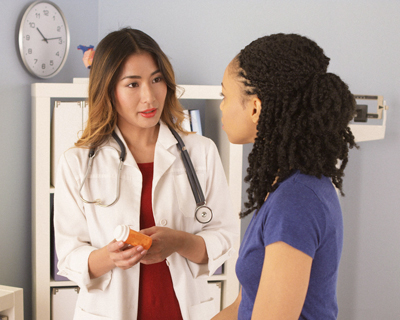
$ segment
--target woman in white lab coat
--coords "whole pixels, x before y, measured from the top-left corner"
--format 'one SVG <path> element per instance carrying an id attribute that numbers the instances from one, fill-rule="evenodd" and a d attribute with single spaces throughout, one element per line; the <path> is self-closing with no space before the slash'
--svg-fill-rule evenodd
<path id="1" fill-rule="evenodd" d="M 216 146 L 211 140 L 196 134 L 188 134 L 182 129 L 183 113 L 176 96 L 176 87 L 173 70 L 167 58 L 153 39 L 141 31 L 127 28 L 108 34 L 98 45 L 90 71 L 89 94 L 89 118 L 86 129 L 74 148 L 67 150 L 61 158 L 58 170 L 55 197 L 55 234 L 59 273 L 77 283 L 80 288 L 74 319 L 111 319 L 118 320 L 141 319 L 210 319 L 215 306 L 207 288 L 207 279 L 232 253 L 232 247 L 237 238 L 237 220 L 232 210 L 227 183 Z M 204 225 L 193 217 L 196 205 L 176 141 L 169 127 L 178 131 L 189 153 L 209 207 L 213 210 L 213 219 Z M 121 223 L 152 237 L 153 244 L 148 251 L 141 246 L 131 247 L 113 239 L 113 230 Z M 111 134 L 114 130 L 125 146 L 127 154 L 120 176 L 120 196 L 116 203 L 108 207 L 85 203 L 82 199 L 93 200 L 100 198 L 105 205 L 115 200 L 120 148 Z M 86 173 L 89 148 L 99 150 L 81 192 L 80 187 Z"/>

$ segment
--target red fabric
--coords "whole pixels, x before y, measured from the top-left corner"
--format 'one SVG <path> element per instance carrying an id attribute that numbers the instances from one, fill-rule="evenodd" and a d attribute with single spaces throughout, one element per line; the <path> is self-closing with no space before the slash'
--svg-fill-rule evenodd
<path id="1" fill-rule="evenodd" d="M 137 320 L 158 320 L 162 319 L 177 320 L 181 320 L 182 317 L 178 301 L 175 294 L 169 269 L 165 261 L 160 263 L 148 265 L 140 264 L 139 302 Z M 143 182 L 141 199 L 140 220 L 140 228 L 143 229 L 155 226 L 155 223 L 152 208 L 152 197 L 153 163 L 138 164 L 143 176 Z"/>

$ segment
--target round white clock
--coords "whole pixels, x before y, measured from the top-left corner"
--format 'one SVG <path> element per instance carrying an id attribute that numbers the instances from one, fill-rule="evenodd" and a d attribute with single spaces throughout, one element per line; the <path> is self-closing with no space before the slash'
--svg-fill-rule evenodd
<path id="1" fill-rule="evenodd" d="M 19 33 L 19 48 L 22 60 L 25 66 L 30 73 L 41 78 L 50 78 L 57 74 L 62 68 L 66 61 L 69 49 L 70 39 L 67 22 L 60 8 L 52 2 L 39 0 L 31 4 L 26 10 L 21 21 Z"/>

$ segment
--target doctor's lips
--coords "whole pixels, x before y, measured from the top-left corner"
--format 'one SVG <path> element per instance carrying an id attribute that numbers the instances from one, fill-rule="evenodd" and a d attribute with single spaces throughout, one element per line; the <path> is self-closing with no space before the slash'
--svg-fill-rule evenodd
<path id="1" fill-rule="evenodd" d="M 142 116 L 146 118 L 150 118 L 155 116 L 157 111 L 157 108 L 150 108 L 152 109 L 148 109 L 141 112 L 139 112 Z"/>

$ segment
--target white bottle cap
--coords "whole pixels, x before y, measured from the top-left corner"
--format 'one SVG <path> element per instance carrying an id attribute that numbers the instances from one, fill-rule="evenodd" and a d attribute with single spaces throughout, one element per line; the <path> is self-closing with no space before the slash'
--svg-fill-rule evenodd
<path id="1" fill-rule="evenodd" d="M 129 230 L 130 228 L 126 225 L 119 225 L 115 228 L 114 233 L 114 237 L 116 240 L 117 241 L 126 241 L 129 235 Z"/>

